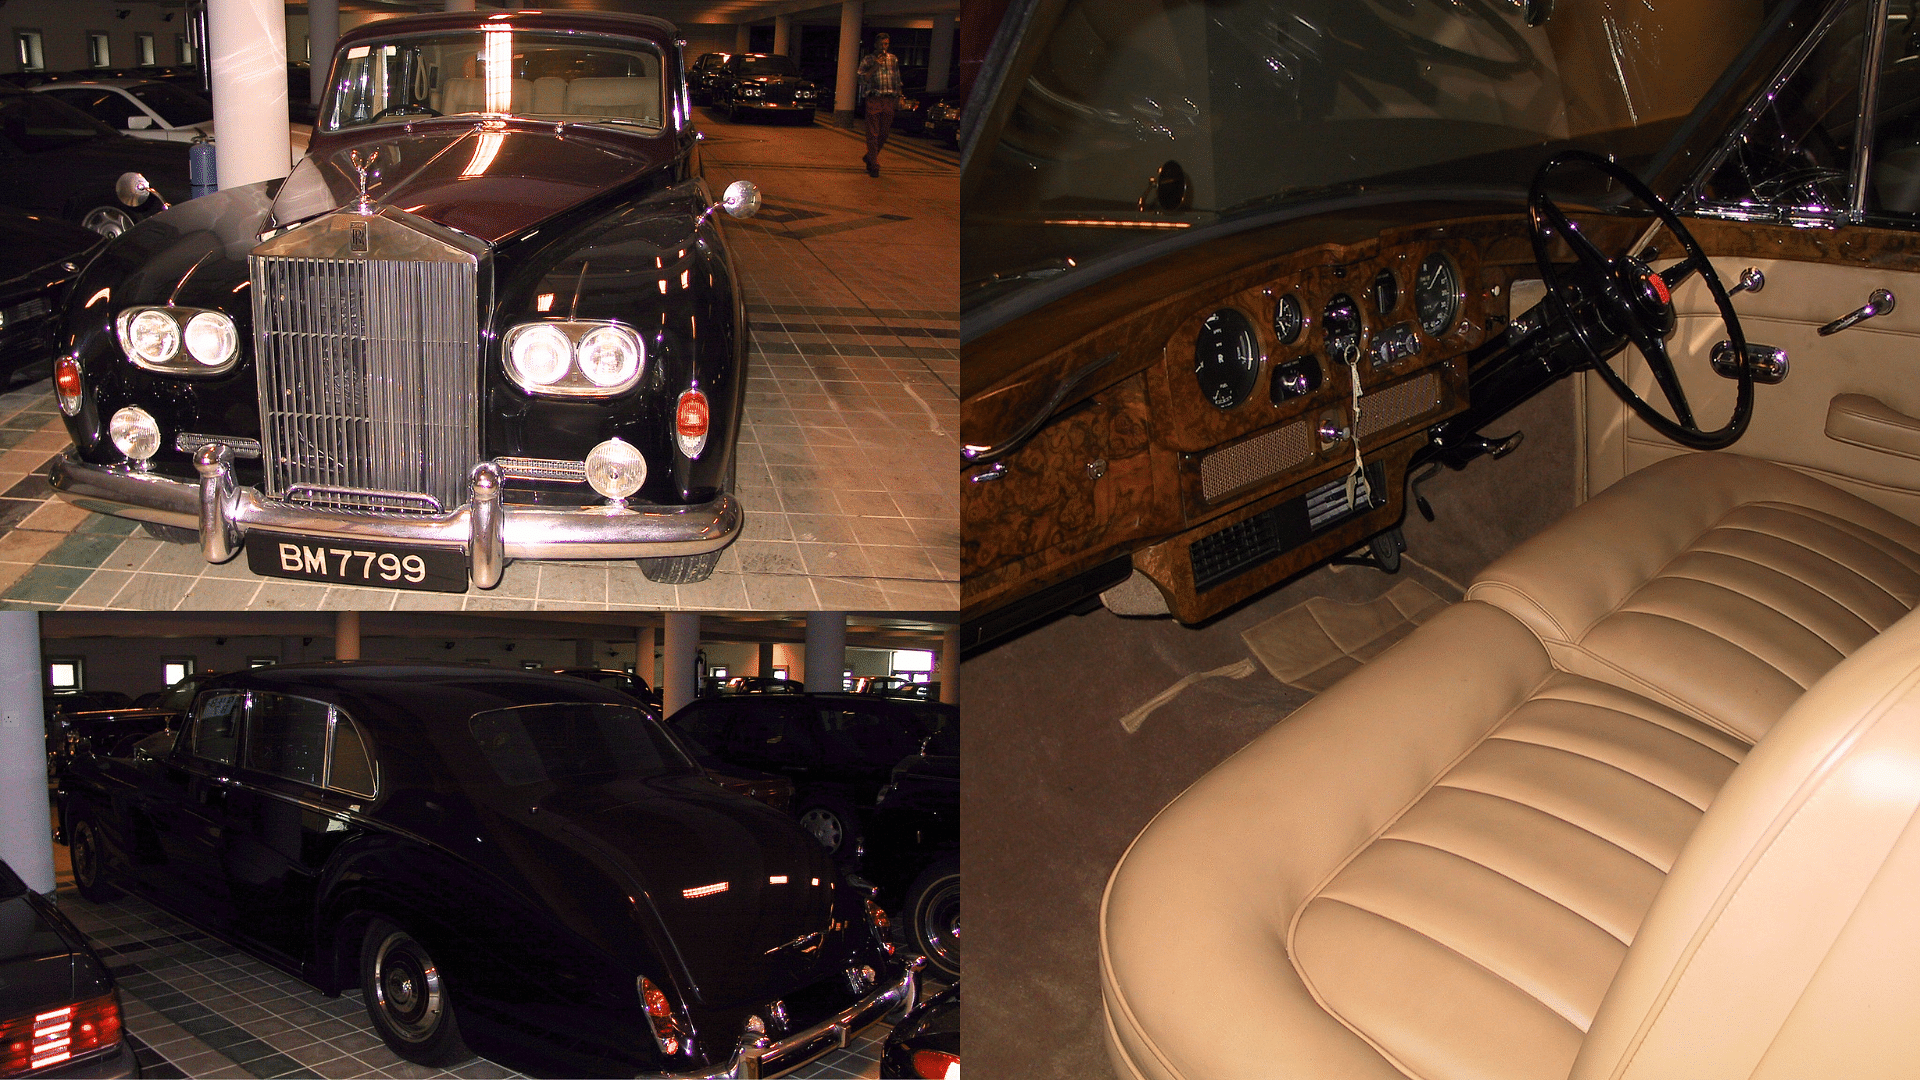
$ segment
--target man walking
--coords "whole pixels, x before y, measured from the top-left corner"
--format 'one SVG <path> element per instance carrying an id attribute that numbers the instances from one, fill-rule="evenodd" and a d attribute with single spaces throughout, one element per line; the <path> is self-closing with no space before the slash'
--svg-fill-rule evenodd
<path id="1" fill-rule="evenodd" d="M 878 155 L 886 143 L 902 89 L 898 58 L 889 52 L 890 36 L 882 32 L 875 37 L 875 51 L 862 60 L 857 72 L 864 104 L 867 135 L 867 151 L 864 159 L 869 176 L 879 176 Z"/>

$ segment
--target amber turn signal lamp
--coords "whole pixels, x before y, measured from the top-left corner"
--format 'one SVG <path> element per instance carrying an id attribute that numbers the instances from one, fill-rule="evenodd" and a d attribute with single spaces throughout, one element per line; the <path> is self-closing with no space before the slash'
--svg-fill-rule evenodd
<path id="1" fill-rule="evenodd" d="M 56 361 L 54 380 L 58 405 L 64 414 L 70 416 L 77 415 L 81 407 L 83 384 L 78 360 L 70 356 L 63 356 Z"/>
<path id="2" fill-rule="evenodd" d="M 697 458 L 704 448 L 709 428 L 709 407 L 706 395 L 698 390 L 687 390 L 680 395 L 675 412 L 676 437 L 680 451 L 688 458 Z"/>

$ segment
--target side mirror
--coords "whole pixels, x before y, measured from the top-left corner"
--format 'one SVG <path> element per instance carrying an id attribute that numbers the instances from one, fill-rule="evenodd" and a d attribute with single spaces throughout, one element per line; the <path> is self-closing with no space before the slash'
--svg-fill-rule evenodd
<path id="1" fill-rule="evenodd" d="M 152 127 L 154 118 L 144 115 L 133 115 L 126 118 L 126 129 L 131 130 L 146 130 Z"/>
<path id="2" fill-rule="evenodd" d="M 116 182 L 115 187 L 116 196 L 124 205 L 136 208 L 143 205 L 155 192 L 148 180 L 139 172 L 128 172 L 121 175 Z"/>
<path id="3" fill-rule="evenodd" d="M 729 185 L 724 191 L 720 206 L 731 216 L 737 219 L 749 218 L 756 214 L 762 205 L 762 198 L 757 186 L 747 180 L 738 180 Z"/>

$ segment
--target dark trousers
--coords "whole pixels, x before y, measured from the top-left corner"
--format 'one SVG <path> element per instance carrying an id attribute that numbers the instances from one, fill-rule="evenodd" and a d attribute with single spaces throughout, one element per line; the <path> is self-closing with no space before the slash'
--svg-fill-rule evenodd
<path id="1" fill-rule="evenodd" d="M 886 143 L 896 109 L 896 97 L 892 95 L 877 95 L 867 97 L 864 102 L 867 137 L 867 150 L 864 160 L 870 165 L 877 165 L 879 153 Z"/>

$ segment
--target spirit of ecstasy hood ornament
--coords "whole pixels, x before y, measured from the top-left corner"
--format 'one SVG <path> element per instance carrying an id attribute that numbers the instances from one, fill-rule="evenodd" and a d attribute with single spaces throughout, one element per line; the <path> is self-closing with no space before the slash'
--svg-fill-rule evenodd
<path id="1" fill-rule="evenodd" d="M 358 178 L 358 197 L 354 208 L 357 213 L 370 216 L 375 210 L 369 196 L 370 173 L 379 156 L 379 149 L 375 148 L 363 160 L 360 149 L 349 150 L 349 159 Z"/>

